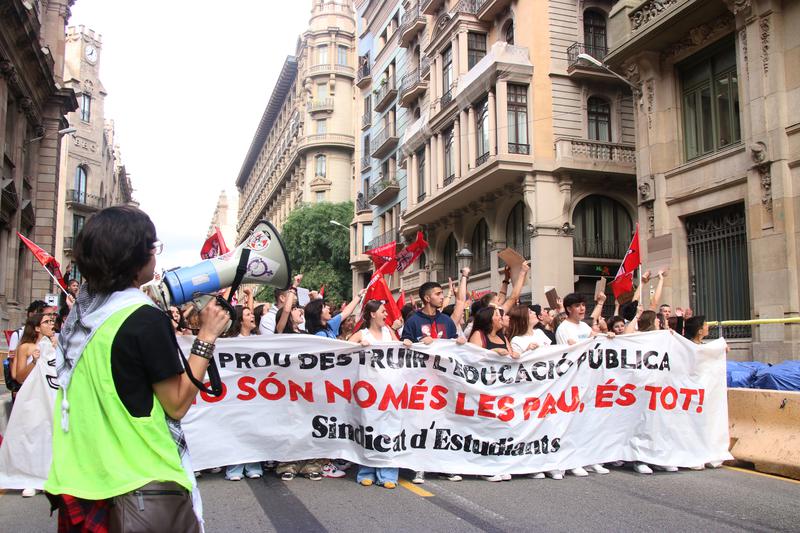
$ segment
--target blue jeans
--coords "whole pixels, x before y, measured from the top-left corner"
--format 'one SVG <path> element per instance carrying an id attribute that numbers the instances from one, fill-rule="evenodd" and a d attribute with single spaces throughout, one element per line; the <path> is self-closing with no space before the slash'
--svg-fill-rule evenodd
<path id="1" fill-rule="evenodd" d="M 399 475 L 399 468 L 383 467 L 374 468 L 376 467 L 359 466 L 359 469 L 357 475 L 357 482 L 360 482 L 364 479 L 370 479 L 382 486 L 386 482 L 390 482 L 397 483 Z"/>
<path id="2" fill-rule="evenodd" d="M 227 466 L 225 474 L 226 479 L 230 479 L 232 477 L 242 477 L 245 470 L 247 475 L 263 475 L 263 470 L 260 462 L 234 465 Z"/>

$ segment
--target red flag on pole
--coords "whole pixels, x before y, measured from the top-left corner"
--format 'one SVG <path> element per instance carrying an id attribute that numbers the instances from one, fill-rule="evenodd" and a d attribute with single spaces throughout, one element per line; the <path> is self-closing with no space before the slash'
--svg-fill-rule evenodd
<path id="1" fill-rule="evenodd" d="M 325 286 L 326 285 L 322 284 L 319 290 L 319 297 L 322 298 L 324 297 L 324 292 Z"/>
<path id="2" fill-rule="evenodd" d="M 60 265 L 56 259 L 34 243 L 19 233 L 17 233 L 18 236 L 22 241 L 31 251 L 39 263 L 47 270 L 50 275 L 59 285 L 62 290 L 66 292 L 66 284 L 60 269 Z"/>
<path id="3" fill-rule="evenodd" d="M 391 293 L 391 291 L 385 279 L 381 276 L 373 283 L 369 287 L 364 297 L 365 302 L 372 300 L 378 300 L 384 303 L 387 313 L 386 321 L 385 322 L 387 326 L 391 327 L 395 320 L 401 317 L 400 310 Z"/>
<path id="4" fill-rule="evenodd" d="M 396 272 L 402 272 L 408 268 L 424 251 L 428 247 L 429 243 L 425 240 L 422 232 L 418 231 L 415 241 L 404 248 L 396 257 Z"/>
<path id="5" fill-rule="evenodd" d="M 616 298 L 625 293 L 633 290 L 633 274 L 636 269 L 641 264 L 640 257 L 639 234 L 639 229 L 637 224 L 636 230 L 628 250 L 620 266 L 615 278 L 610 285 Z"/>
<path id="6" fill-rule="evenodd" d="M 218 227 L 215 226 L 214 231 L 211 236 L 208 237 L 202 246 L 200 254 L 202 259 L 209 259 L 217 256 L 227 254 L 229 250 L 224 241 L 224 239 Z"/>
<path id="7" fill-rule="evenodd" d="M 391 242 L 383 245 L 366 251 L 365 253 L 372 259 L 376 270 L 380 269 L 385 264 L 394 262 L 396 253 L 396 241 Z"/>
<path id="8" fill-rule="evenodd" d="M 401 290 L 400 294 L 397 300 L 397 305 L 398 309 L 402 309 L 402 308 L 405 304 L 405 295 L 404 290 Z"/>

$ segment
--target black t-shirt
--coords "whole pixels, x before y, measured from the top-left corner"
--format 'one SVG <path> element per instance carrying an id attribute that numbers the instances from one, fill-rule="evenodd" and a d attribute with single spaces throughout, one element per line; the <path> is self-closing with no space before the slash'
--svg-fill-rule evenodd
<path id="1" fill-rule="evenodd" d="M 113 341 L 111 351 L 111 368 L 116 392 L 132 417 L 145 417 L 150 415 L 153 405 L 153 384 L 184 372 L 177 350 L 175 335 L 170 320 L 164 312 L 152 306 L 144 305 L 132 313 L 123 323 Z"/>

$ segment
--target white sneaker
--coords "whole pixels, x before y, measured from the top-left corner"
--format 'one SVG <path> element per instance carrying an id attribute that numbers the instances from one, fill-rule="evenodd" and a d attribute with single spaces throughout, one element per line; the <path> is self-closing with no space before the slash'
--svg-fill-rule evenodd
<path id="1" fill-rule="evenodd" d="M 697 466 L 693 466 L 689 467 L 690 470 L 699 471 L 703 470 L 705 469 L 705 465 L 701 465 Z"/>
<path id="2" fill-rule="evenodd" d="M 250 473 L 246 474 L 246 477 L 250 479 L 258 479 L 262 477 L 262 474 L 254 473 Z"/>
<path id="3" fill-rule="evenodd" d="M 587 471 L 582 467 L 578 467 L 570 470 L 569 471 L 571 474 L 577 477 L 585 477 L 589 475 Z"/>
<path id="4" fill-rule="evenodd" d="M 634 464 L 634 471 L 635 471 L 640 474 L 652 474 L 653 472 L 651 468 L 646 464 L 638 462 Z"/>
<path id="5" fill-rule="evenodd" d="M 666 472 L 676 472 L 678 471 L 678 467 L 672 466 L 662 466 L 661 469 Z"/>
<path id="6" fill-rule="evenodd" d="M 225 478 L 230 481 L 241 481 L 241 476 L 231 476 L 229 477 Z"/>
<path id="7" fill-rule="evenodd" d="M 489 476 L 482 476 L 486 481 L 493 482 L 499 482 L 503 481 L 503 477 L 500 473 L 495 475 Z"/>
<path id="8" fill-rule="evenodd" d="M 544 472 L 539 472 L 535 473 L 529 474 L 529 477 L 532 479 L 543 479 L 546 477 Z"/>
<path id="9" fill-rule="evenodd" d="M 425 472 L 423 471 L 416 471 L 412 480 L 413 485 L 414 484 L 424 484 L 425 482 Z"/>
<path id="10" fill-rule="evenodd" d="M 624 461 L 614 461 L 614 462 L 610 464 L 615 467 L 622 467 L 626 464 L 625 463 Z"/>
<path id="11" fill-rule="evenodd" d="M 508 481 L 512 479 L 512 476 L 513 475 L 505 473 L 507 474 L 501 474 L 503 481 Z"/>
<path id="12" fill-rule="evenodd" d="M 195 478 L 203 477 L 202 476 L 202 472 L 198 470 L 199 471 L 194 471 L 194 474 Z"/>
<path id="13" fill-rule="evenodd" d="M 715 462 L 710 462 L 706 463 L 706 466 L 710 468 L 716 469 L 721 467 L 723 463 L 722 461 L 713 461 Z"/>
<path id="14" fill-rule="evenodd" d="M 328 463 L 323 466 L 322 471 L 322 476 L 328 478 L 340 478 L 346 476 L 346 472 L 340 470 L 332 463 Z"/>
<path id="15" fill-rule="evenodd" d="M 457 474 L 442 474 L 443 477 L 448 480 L 452 482 L 459 482 L 463 480 L 462 476 Z"/>
<path id="16" fill-rule="evenodd" d="M 598 474 L 609 474 L 610 470 L 606 468 L 601 464 L 593 464 L 595 465 L 590 465 L 588 468 Z"/>
<path id="17" fill-rule="evenodd" d="M 21 496 L 25 498 L 33 497 L 36 493 L 36 489 L 31 488 L 27 488 L 22 491 Z"/>
<path id="18" fill-rule="evenodd" d="M 564 476 L 564 472 L 559 470 L 553 470 L 547 472 L 547 475 L 551 477 L 552 479 L 557 480 L 562 480 Z"/>

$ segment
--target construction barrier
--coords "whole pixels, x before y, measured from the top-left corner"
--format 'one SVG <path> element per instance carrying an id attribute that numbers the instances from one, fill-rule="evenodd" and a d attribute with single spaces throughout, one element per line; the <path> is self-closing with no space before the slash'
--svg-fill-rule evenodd
<path id="1" fill-rule="evenodd" d="M 736 460 L 752 463 L 757 471 L 779 475 L 800 480 L 800 392 L 777 391 L 730 388 L 728 392 L 729 426 L 730 434 L 730 451 Z"/>
<path id="2" fill-rule="evenodd" d="M 710 327 L 721 326 L 735 326 L 758 325 L 783 324 L 800 324 L 800 317 L 790 317 L 788 318 L 772 318 L 760 319 L 738 320 L 708 321 L 707 323 Z"/>

